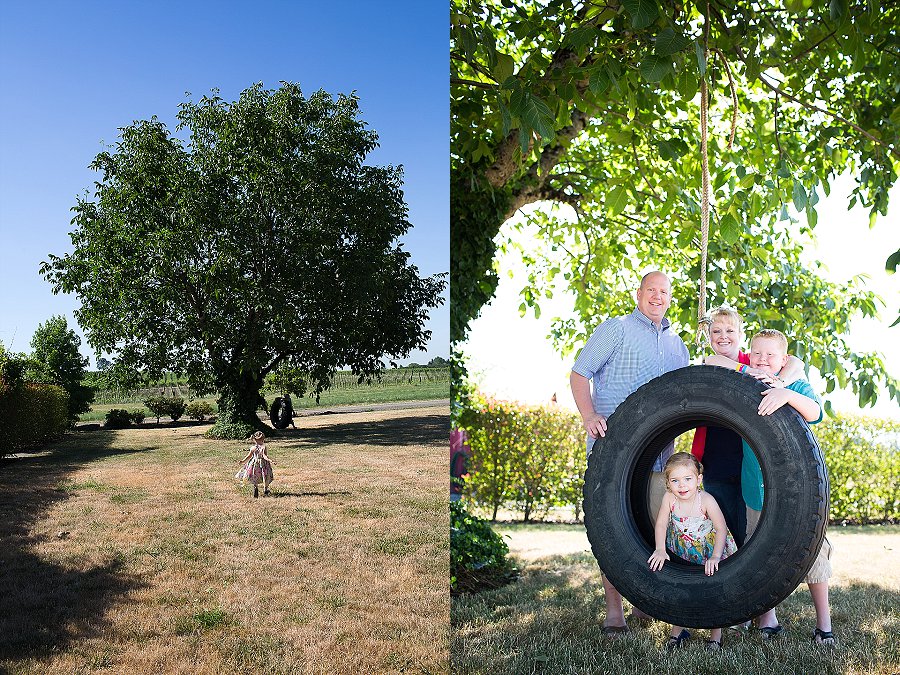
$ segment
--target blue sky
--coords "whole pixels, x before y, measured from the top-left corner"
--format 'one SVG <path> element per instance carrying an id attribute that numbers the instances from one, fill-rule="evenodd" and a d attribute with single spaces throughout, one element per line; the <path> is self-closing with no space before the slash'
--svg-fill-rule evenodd
<path id="1" fill-rule="evenodd" d="M 423 276 L 449 270 L 449 136 L 447 6 L 437 1 L 394 0 L 384 3 L 352 1 L 325 2 L 174 2 L 134 3 L 90 2 L 2 3 L 0 13 L 0 341 L 13 351 L 28 352 L 33 331 L 54 314 L 63 314 L 79 333 L 73 312 L 79 304 L 74 296 L 55 295 L 37 269 L 50 253 L 60 255 L 70 250 L 71 206 L 99 177 L 86 168 L 103 146 L 115 142 L 119 128 L 155 115 L 174 131 L 176 109 L 190 91 L 193 101 L 217 87 L 225 100 L 234 100 L 255 81 L 275 89 L 281 80 L 299 83 L 307 95 L 321 88 L 332 94 L 356 92 L 360 99 L 361 116 L 380 136 L 380 147 L 367 157 L 370 164 L 404 165 L 405 193 L 413 229 L 401 240 Z M 423 362 L 449 353 L 449 312 L 447 304 L 434 311 L 427 326 L 433 333 L 427 352 L 414 352 L 407 361 Z M 95 360 L 85 342 L 81 352 Z"/>

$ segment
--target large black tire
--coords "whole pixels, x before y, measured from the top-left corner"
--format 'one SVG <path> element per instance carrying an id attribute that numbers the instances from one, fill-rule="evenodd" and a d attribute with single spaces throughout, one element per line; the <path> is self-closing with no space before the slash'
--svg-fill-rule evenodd
<path id="1" fill-rule="evenodd" d="M 275 429 L 283 429 L 287 427 L 289 423 L 289 420 L 285 420 L 285 415 L 283 414 L 284 400 L 282 397 L 276 397 L 274 400 L 270 409 L 270 421 Z"/>
<path id="2" fill-rule="evenodd" d="M 596 441 L 589 459 L 584 488 L 585 523 L 591 547 L 601 569 L 626 600 L 656 618 L 686 627 L 721 627 L 738 624 L 777 605 L 803 581 L 823 542 L 828 510 L 828 481 L 822 453 L 805 420 L 789 405 L 766 417 L 757 413 L 764 385 L 747 375 L 719 367 L 688 366 L 656 378 L 634 392 L 609 416 L 607 436 Z M 653 461 L 672 439 L 689 429 L 708 424 L 729 428 L 743 436 L 759 458 L 765 485 L 765 500 L 757 531 L 737 553 L 722 561 L 716 574 L 706 578 L 702 565 L 692 564 L 669 552 L 670 559 L 658 573 L 650 571 L 647 561 L 654 549 L 653 523 L 656 515 L 648 513 L 647 494 Z"/>

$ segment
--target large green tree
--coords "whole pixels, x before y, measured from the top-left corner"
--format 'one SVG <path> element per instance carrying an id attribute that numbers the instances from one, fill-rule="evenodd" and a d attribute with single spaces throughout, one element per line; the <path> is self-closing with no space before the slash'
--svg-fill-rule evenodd
<path id="1" fill-rule="evenodd" d="M 82 304 L 76 315 L 94 349 L 117 353 L 116 363 L 158 377 L 165 369 L 188 374 L 192 386 L 219 391 L 219 418 L 211 434 L 240 436 L 259 423 L 256 412 L 264 376 L 280 367 L 302 370 L 317 393 L 327 387 L 336 369 L 347 365 L 361 377 L 376 376 L 384 367 L 382 359 L 400 358 L 425 345 L 431 334 L 423 328 L 428 310 L 440 304 L 445 281 L 439 276 L 421 278 L 397 240 L 409 229 L 400 167 L 365 165 L 366 156 L 377 144 L 377 136 L 359 117 L 357 97 L 318 92 L 306 98 L 296 84 L 286 83 L 274 91 L 255 84 L 230 103 L 215 95 L 179 106 L 177 136 L 155 118 L 124 127 L 114 148 L 99 154 L 90 167 L 101 174 L 92 197 L 79 198 L 74 209 L 73 252 L 50 258 L 41 269 L 56 291 L 76 292 Z"/>
<path id="2" fill-rule="evenodd" d="M 27 381 L 54 384 L 61 387 L 69 394 L 68 409 L 68 419 L 70 424 L 74 424 L 80 414 L 88 411 L 95 395 L 92 389 L 82 384 L 88 360 L 80 354 L 81 339 L 74 330 L 69 328 L 65 317 L 58 314 L 37 327 L 31 339 L 32 350 L 25 375 Z"/>
<path id="3" fill-rule="evenodd" d="M 727 302 L 741 308 L 753 326 L 776 326 L 801 339 L 792 348 L 824 374 L 829 388 L 852 386 L 863 404 L 874 401 L 879 384 L 900 401 L 898 383 L 887 375 L 879 355 L 855 353 L 844 340 L 853 317 L 877 315 L 880 302 L 858 278 L 844 285 L 825 282 L 816 268 L 802 264 L 797 234 L 810 234 L 818 221 L 816 205 L 836 176 L 850 172 L 857 179 L 850 202 L 869 209 L 871 222 L 887 211 L 887 194 L 897 177 L 900 125 L 900 8 L 869 1 L 719 0 L 666 3 L 655 0 L 451 0 L 451 340 L 460 345 L 471 321 L 495 292 L 497 252 L 521 246 L 520 230 L 500 237 L 501 226 L 518 212 L 538 243 L 521 251 L 530 272 L 521 307 L 540 311 L 540 300 L 561 281 L 576 294 L 574 316 L 555 323 L 554 335 L 563 350 L 579 346 L 602 317 L 631 310 L 636 272 L 650 265 L 673 271 L 676 302 L 670 314 L 686 337 L 694 330 L 700 273 L 700 89 L 703 78 L 709 86 L 709 147 L 712 211 L 709 241 L 709 304 Z M 887 257 L 887 268 L 896 268 L 900 252 Z M 519 210 L 541 201 L 539 209 Z"/>

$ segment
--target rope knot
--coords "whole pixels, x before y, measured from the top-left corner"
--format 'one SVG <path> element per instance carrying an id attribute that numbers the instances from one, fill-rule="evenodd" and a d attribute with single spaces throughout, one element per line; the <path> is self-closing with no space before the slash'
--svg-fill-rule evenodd
<path id="1" fill-rule="evenodd" d="M 709 331 L 712 321 L 709 315 L 704 315 L 699 317 L 695 335 L 695 344 L 699 347 L 703 348 L 711 344 L 709 333 Z"/>

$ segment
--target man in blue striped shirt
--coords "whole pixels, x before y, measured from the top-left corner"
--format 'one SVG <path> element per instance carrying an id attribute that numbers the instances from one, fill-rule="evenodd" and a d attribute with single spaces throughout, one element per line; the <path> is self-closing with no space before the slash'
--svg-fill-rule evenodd
<path id="1" fill-rule="evenodd" d="M 688 365 L 689 358 L 687 349 L 680 337 L 672 331 L 665 315 L 671 303 L 671 283 L 666 275 L 657 270 L 644 275 L 636 295 L 636 309 L 629 315 L 607 319 L 593 333 L 577 357 L 570 378 L 571 391 L 588 435 L 587 441 L 589 454 L 596 438 L 605 436 L 608 416 L 634 391 L 652 379 L 672 370 Z M 603 575 L 607 614 L 603 629 L 604 634 L 610 635 L 627 630 L 621 596 Z M 665 461 L 673 453 L 671 444 L 659 457 L 652 470 L 650 512 L 656 515 L 665 490 L 665 482 L 661 472 Z M 634 608 L 635 617 L 646 618 L 645 614 Z"/>

